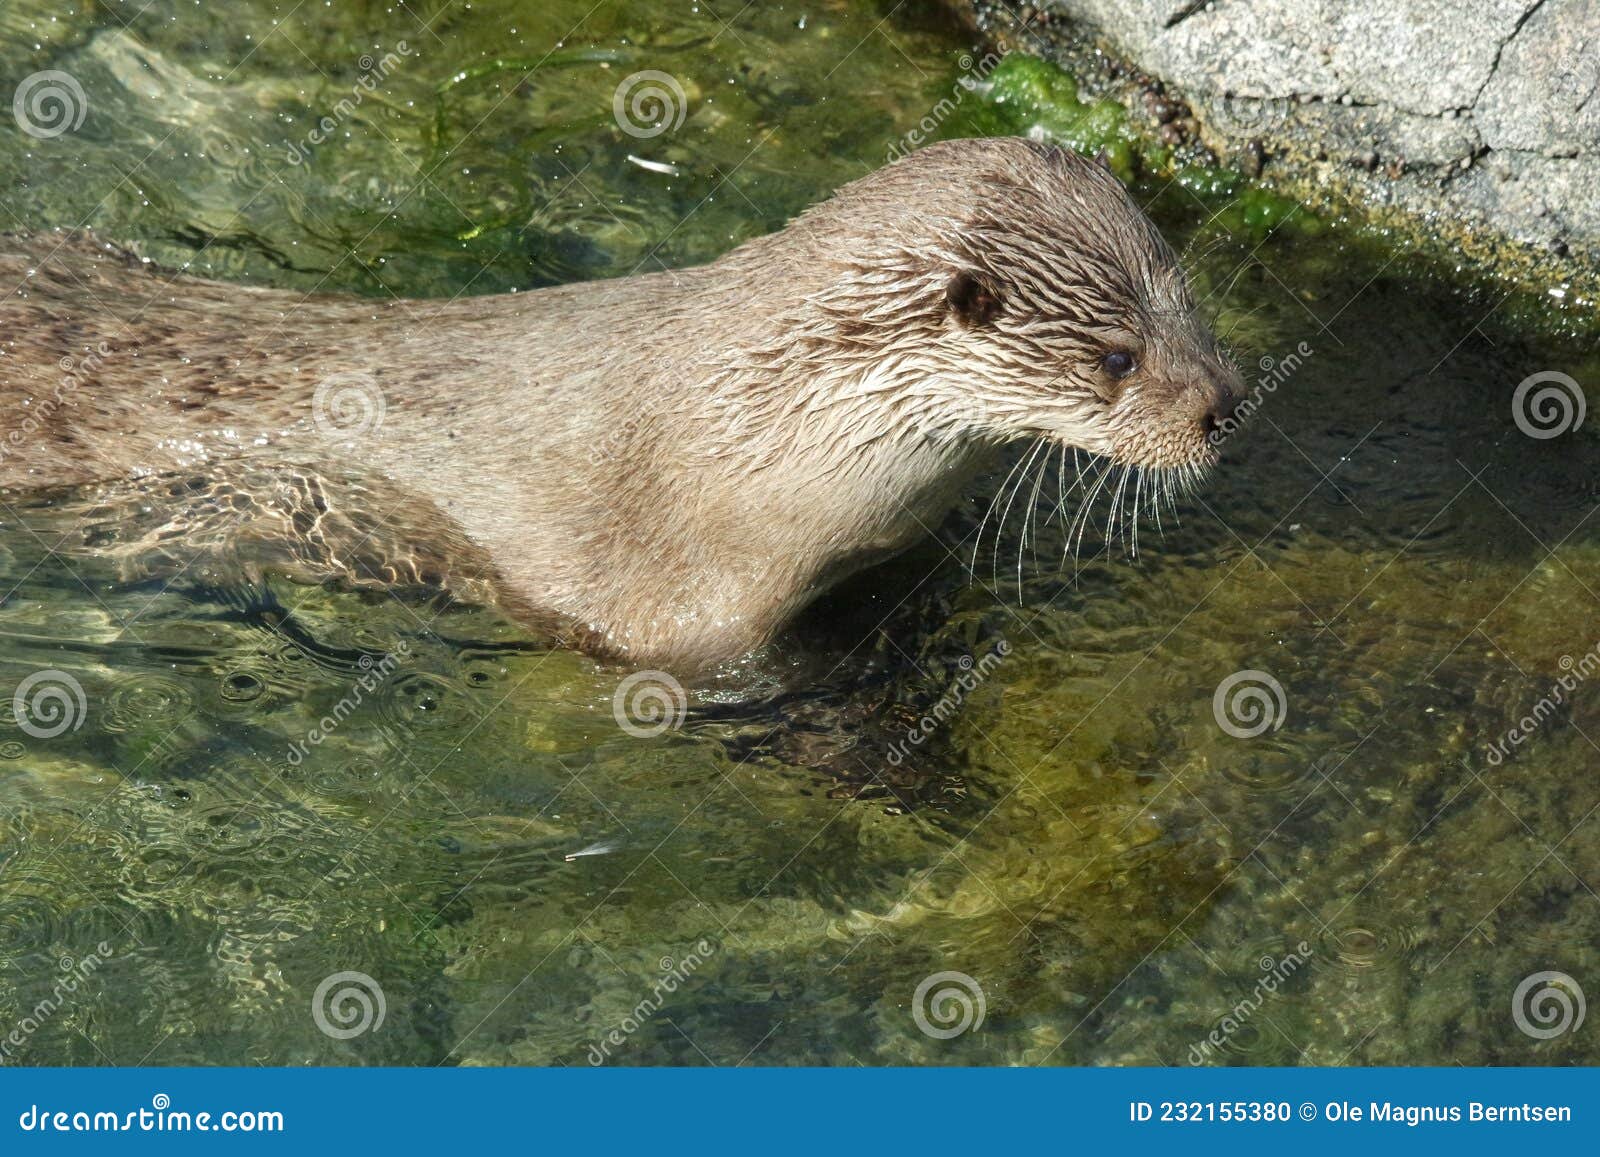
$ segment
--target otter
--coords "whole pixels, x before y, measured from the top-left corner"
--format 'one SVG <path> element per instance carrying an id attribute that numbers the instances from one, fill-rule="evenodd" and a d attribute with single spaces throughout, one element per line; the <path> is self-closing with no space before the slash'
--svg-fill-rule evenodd
<path id="1" fill-rule="evenodd" d="M 1157 472 L 1189 475 L 1215 464 L 1214 431 L 1240 395 L 1239 374 L 1199 315 L 1176 256 L 1119 182 L 1090 158 L 1026 139 L 975 139 L 934 144 L 844 187 L 773 234 L 752 240 L 702 267 L 444 302 L 312 295 L 209 281 L 169 271 L 80 233 L 5 238 L 0 245 L 0 487 L 10 491 L 168 477 L 230 465 L 291 465 L 299 478 L 353 471 L 391 483 L 406 505 L 437 512 L 437 527 L 485 552 L 504 603 L 599 655 L 635 666 L 695 673 L 761 645 L 822 591 L 926 535 L 1000 445 L 1037 438 Z M 229 508 L 248 521 L 250 502 Z"/>

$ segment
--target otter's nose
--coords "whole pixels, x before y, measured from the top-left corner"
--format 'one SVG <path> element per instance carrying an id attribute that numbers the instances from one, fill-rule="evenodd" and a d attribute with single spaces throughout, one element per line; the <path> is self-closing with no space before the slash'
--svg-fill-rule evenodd
<path id="1" fill-rule="evenodd" d="M 1202 417 L 1202 427 L 1208 437 L 1218 432 L 1222 426 L 1235 412 L 1238 402 L 1238 393 L 1227 380 L 1219 380 L 1212 385 L 1209 405 Z"/>

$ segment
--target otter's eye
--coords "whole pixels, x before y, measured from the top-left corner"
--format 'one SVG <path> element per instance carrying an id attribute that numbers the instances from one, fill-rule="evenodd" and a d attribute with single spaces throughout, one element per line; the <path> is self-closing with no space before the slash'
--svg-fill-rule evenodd
<path id="1" fill-rule="evenodd" d="M 1125 351 L 1118 350 L 1109 352 L 1102 357 L 1101 364 L 1103 369 L 1113 378 L 1122 378 L 1132 373 L 1138 367 L 1134 355 Z"/>

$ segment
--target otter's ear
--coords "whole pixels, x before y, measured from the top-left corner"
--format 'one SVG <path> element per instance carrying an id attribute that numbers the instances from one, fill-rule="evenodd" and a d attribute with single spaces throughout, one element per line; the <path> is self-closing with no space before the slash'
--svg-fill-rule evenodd
<path id="1" fill-rule="evenodd" d="M 996 289 L 980 275 L 967 271 L 960 271 L 953 276 L 946 289 L 946 299 L 953 316 L 963 325 L 969 328 L 976 328 L 990 325 L 1001 311 L 1002 305 L 1001 299 Z"/>

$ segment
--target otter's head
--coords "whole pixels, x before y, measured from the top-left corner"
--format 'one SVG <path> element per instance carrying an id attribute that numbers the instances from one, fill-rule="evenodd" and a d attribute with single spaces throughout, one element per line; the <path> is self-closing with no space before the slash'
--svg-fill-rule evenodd
<path id="1" fill-rule="evenodd" d="M 866 345 L 880 326 L 893 337 L 902 379 L 911 379 L 920 428 L 997 441 L 1041 437 L 1134 466 L 1179 470 L 1212 465 L 1216 458 L 1214 433 L 1243 390 L 1238 372 L 1200 316 L 1174 253 L 1116 178 L 1097 164 L 1069 151 L 1015 138 L 954 141 L 928 147 L 859 182 L 835 203 L 876 226 L 870 243 L 849 257 L 854 292 L 835 303 L 838 324 Z"/>

